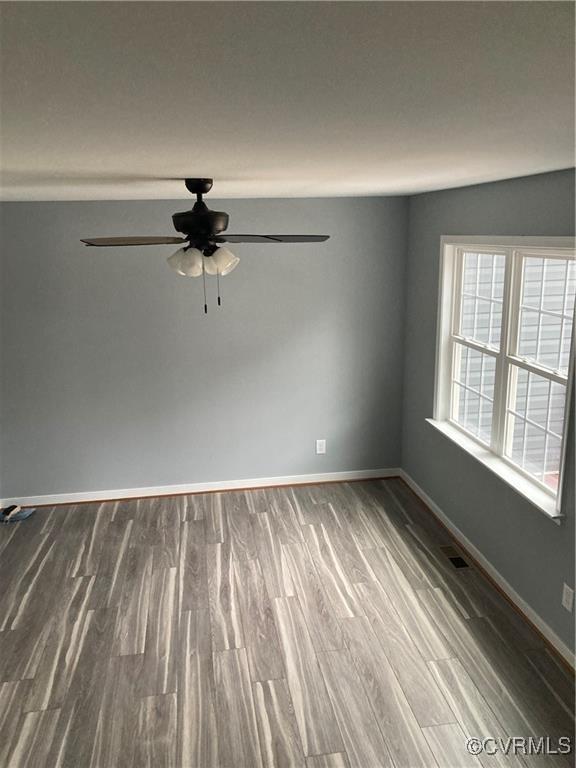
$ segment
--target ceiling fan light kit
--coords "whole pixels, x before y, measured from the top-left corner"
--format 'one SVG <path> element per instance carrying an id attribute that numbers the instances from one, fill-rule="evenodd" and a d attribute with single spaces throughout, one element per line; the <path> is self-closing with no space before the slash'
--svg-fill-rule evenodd
<path id="1" fill-rule="evenodd" d="M 205 258 L 205 264 L 206 272 L 212 275 L 219 274 L 224 277 L 234 270 L 240 261 L 241 260 L 228 249 L 220 245 L 212 255 Z"/>
<path id="2" fill-rule="evenodd" d="M 306 243 L 327 241 L 328 235 L 233 235 L 225 233 L 229 222 L 228 213 L 210 210 L 203 200 L 203 195 L 209 192 L 214 180 L 206 178 L 187 178 L 184 183 L 189 192 L 196 195 L 196 202 L 191 210 L 172 214 L 173 226 L 185 237 L 144 237 L 94 238 L 81 240 L 85 245 L 101 247 L 178 244 L 186 243 L 167 259 L 169 266 L 181 276 L 192 277 L 202 277 L 204 282 L 204 310 L 207 314 L 206 287 L 205 275 L 216 275 L 218 287 L 218 305 L 221 305 L 219 278 L 230 274 L 240 261 L 230 250 L 222 245 L 227 242 L 244 243 Z"/>
<path id="3" fill-rule="evenodd" d="M 190 246 L 181 248 L 168 257 L 167 261 L 170 267 L 180 275 L 190 277 L 199 277 L 202 275 L 203 261 L 203 253 L 197 249 Z"/>

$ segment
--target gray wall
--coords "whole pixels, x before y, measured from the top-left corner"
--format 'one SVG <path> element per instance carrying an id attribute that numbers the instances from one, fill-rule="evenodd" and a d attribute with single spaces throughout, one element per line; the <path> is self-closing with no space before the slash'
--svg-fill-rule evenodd
<path id="1" fill-rule="evenodd" d="M 475 460 L 427 424 L 425 418 L 432 416 L 433 405 L 440 236 L 445 235 L 542 235 L 565 236 L 574 234 L 574 174 L 567 171 L 417 196 L 410 199 L 407 280 L 403 425 L 403 467 L 538 614 L 547 622 L 568 645 L 574 645 L 573 616 L 561 607 L 561 592 L 563 581 L 574 587 L 574 434 L 572 425 L 564 502 L 565 522 L 559 527 Z"/>
<path id="2" fill-rule="evenodd" d="M 2 429 L 0 490 L 3 497 L 173 484 L 402 465 L 531 606 L 569 643 L 573 643 L 571 616 L 560 607 L 561 583 L 574 584 L 574 478 L 572 449 L 565 501 L 566 521 L 559 528 L 479 464 L 426 424 L 433 405 L 439 242 L 441 234 L 564 235 L 573 234 L 573 174 L 562 172 L 403 199 L 249 200 L 214 203 L 231 212 L 231 231 L 326 232 L 333 237 L 323 246 L 237 246 L 242 264 L 223 281 L 224 307 L 218 312 L 210 283 L 210 315 L 202 314 L 201 281 L 178 278 L 163 262 L 172 249 L 86 249 L 77 242 L 81 236 L 171 233 L 170 213 L 187 207 L 183 201 L 3 204 L 1 300 L 2 394 L 0 414 Z M 328 455 L 314 456 L 314 439 L 328 439 Z M 403 339 L 405 285 L 408 289 Z"/>
<path id="3" fill-rule="evenodd" d="M 170 214 L 190 207 L 187 201 L 9 203 L 2 206 L 3 275 L 1 300 L 2 390 L 2 441 L 1 494 L 9 497 L 398 466 L 400 459 L 403 295 L 407 228 L 407 199 L 213 200 L 213 207 L 231 213 L 230 232 L 326 232 L 332 237 L 325 245 L 245 245 L 234 248 L 242 261 L 236 271 L 222 280 L 223 308 L 216 308 L 214 282 L 209 283 L 210 305 L 208 317 L 203 314 L 202 281 L 178 277 L 164 262 L 174 248 L 87 249 L 79 243 L 79 237 L 126 234 L 173 234 Z M 315 456 L 315 438 L 327 438 L 327 456 Z"/>

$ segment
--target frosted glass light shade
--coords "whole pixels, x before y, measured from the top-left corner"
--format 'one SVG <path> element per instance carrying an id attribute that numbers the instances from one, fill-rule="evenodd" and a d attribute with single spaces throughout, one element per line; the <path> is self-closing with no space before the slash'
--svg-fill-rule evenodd
<path id="1" fill-rule="evenodd" d="M 184 251 L 183 247 L 177 251 L 167 258 L 167 263 L 173 270 L 182 275 L 181 268 L 182 254 Z"/>
<path id="2" fill-rule="evenodd" d="M 216 275 L 218 271 L 218 268 L 214 259 L 212 256 L 204 256 L 204 267 L 206 274 L 211 275 Z"/>
<path id="3" fill-rule="evenodd" d="M 217 270 L 221 276 L 225 276 L 232 272 L 239 263 L 240 259 L 225 247 L 219 247 L 208 261 L 212 260 L 213 264 L 214 272 L 209 274 L 215 274 Z"/>
<path id="4" fill-rule="evenodd" d="M 195 248 L 181 248 L 173 254 L 167 260 L 169 266 L 182 276 L 194 277 L 198 277 L 202 275 L 202 263 L 203 257 L 201 251 Z"/>
<path id="5" fill-rule="evenodd" d="M 188 248 L 183 255 L 181 268 L 184 275 L 191 277 L 198 277 L 202 275 L 203 267 L 203 255 L 201 251 L 195 248 Z"/>

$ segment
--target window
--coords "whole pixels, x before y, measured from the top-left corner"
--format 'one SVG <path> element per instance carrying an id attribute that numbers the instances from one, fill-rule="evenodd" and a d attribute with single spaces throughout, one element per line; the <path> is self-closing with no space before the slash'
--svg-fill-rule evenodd
<path id="1" fill-rule="evenodd" d="M 491 454 L 500 460 L 500 475 L 508 468 L 531 482 L 534 489 L 556 498 L 561 486 L 564 434 L 576 289 L 576 266 L 573 243 L 565 238 L 532 239 L 520 238 L 491 240 L 484 238 L 443 238 L 435 413 L 434 419 L 459 431 Z"/>

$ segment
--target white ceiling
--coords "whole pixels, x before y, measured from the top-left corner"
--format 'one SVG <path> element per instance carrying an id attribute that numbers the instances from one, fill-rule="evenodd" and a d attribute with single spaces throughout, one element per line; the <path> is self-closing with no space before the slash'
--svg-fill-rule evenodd
<path id="1" fill-rule="evenodd" d="M 179 177 L 214 176 L 214 197 L 317 196 L 413 193 L 541 172 L 574 165 L 574 5 L 568 2 L 437 2 L 30 3 L 0 3 L 2 18 L 1 142 L 2 198 L 9 200 L 172 198 L 187 196 Z"/>

